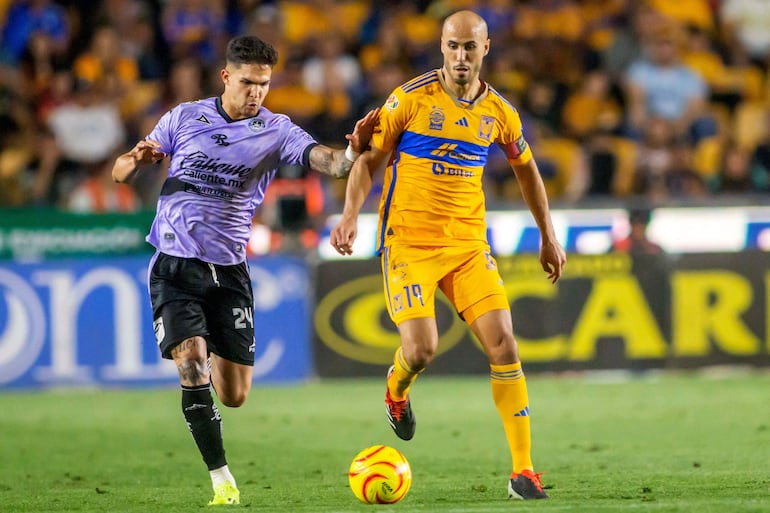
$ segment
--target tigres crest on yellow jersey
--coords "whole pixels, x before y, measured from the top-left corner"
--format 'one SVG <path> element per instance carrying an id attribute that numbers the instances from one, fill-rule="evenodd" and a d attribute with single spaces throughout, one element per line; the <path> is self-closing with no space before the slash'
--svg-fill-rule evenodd
<path id="1" fill-rule="evenodd" d="M 457 99 L 445 88 L 441 71 L 436 69 L 415 78 L 396 89 L 381 108 L 379 124 L 372 138 L 372 145 L 384 151 L 392 151 L 386 170 L 380 208 L 378 248 L 395 243 L 423 246 L 442 246 L 464 244 L 470 241 L 486 242 L 485 204 L 482 186 L 482 173 L 488 157 L 489 146 L 494 143 L 500 144 L 512 164 L 522 164 L 531 159 L 532 154 L 522 134 L 521 120 L 514 107 L 492 88 L 485 84 L 483 93 L 472 103 Z"/>

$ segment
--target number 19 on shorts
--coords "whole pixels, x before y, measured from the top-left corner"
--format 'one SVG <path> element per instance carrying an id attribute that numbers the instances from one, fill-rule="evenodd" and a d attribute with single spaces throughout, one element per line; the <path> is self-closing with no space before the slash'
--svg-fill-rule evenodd
<path id="1" fill-rule="evenodd" d="M 404 285 L 400 291 L 393 295 L 393 312 L 397 313 L 401 311 L 405 308 L 409 309 L 415 306 L 423 307 L 424 303 L 421 288 L 419 284 L 413 284 L 409 285 Z"/>

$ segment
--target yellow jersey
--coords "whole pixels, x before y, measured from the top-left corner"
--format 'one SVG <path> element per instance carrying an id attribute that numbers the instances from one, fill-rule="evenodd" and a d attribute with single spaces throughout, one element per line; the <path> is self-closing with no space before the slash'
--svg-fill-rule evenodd
<path id="1" fill-rule="evenodd" d="M 441 70 L 435 69 L 415 78 L 396 89 L 381 108 L 379 122 L 372 137 L 372 145 L 391 154 L 385 173 L 382 195 L 379 208 L 378 253 L 386 246 L 396 243 L 418 246 L 458 246 L 474 241 L 487 242 L 485 200 L 482 187 L 482 173 L 488 157 L 489 146 L 493 143 L 499 144 L 512 164 L 524 164 L 532 158 L 532 153 L 522 134 L 521 120 L 515 108 L 489 85 L 482 82 L 482 93 L 471 102 L 456 97 L 446 88 Z"/>

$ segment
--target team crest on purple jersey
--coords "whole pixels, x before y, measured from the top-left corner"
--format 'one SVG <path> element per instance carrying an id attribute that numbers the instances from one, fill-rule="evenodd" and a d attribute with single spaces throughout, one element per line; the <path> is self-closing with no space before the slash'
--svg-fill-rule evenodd
<path id="1" fill-rule="evenodd" d="M 249 122 L 248 126 L 250 130 L 254 132 L 258 132 L 265 128 L 265 123 L 262 119 L 258 118 L 252 118 Z"/>

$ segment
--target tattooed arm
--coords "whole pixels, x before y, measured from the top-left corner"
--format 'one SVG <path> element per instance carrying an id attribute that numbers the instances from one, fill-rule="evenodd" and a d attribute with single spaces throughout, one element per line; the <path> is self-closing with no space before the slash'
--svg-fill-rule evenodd
<path id="1" fill-rule="evenodd" d="M 356 158 L 367 149 L 375 125 L 378 119 L 379 110 L 375 109 L 356 122 L 353 133 L 345 135 L 349 143 L 347 149 L 335 149 L 322 145 L 318 145 L 311 149 L 309 157 L 311 168 L 322 173 L 338 178 L 347 177 Z"/>

